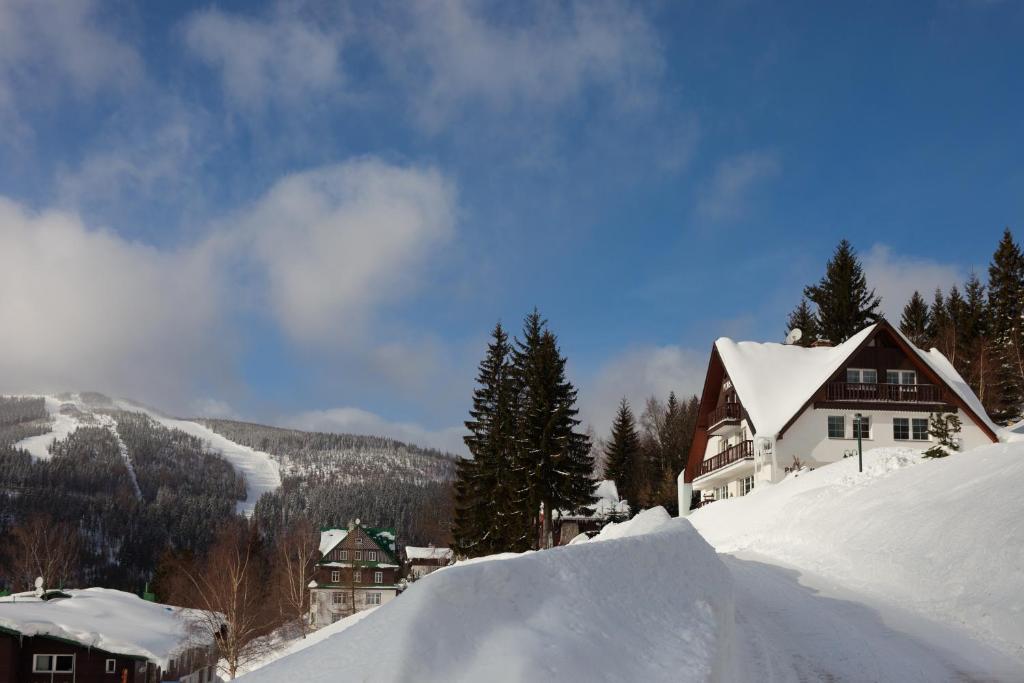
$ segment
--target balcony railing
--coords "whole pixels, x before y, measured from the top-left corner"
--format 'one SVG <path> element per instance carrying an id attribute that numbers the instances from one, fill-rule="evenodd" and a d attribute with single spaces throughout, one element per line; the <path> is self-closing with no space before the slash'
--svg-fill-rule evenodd
<path id="1" fill-rule="evenodd" d="M 740 403 L 726 403 L 711 412 L 708 419 L 708 430 L 711 431 L 720 423 L 733 420 L 737 422 L 740 418 Z"/>
<path id="2" fill-rule="evenodd" d="M 700 474 L 704 475 L 722 468 L 728 465 L 741 460 L 753 458 L 753 444 L 752 440 L 746 440 L 732 446 L 710 458 L 702 462 Z"/>
<path id="3" fill-rule="evenodd" d="M 927 384 L 848 383 L 844 381 L 827 384 L 826 399 L 830 401 L 846 401 L 855 402 L 859 401 L 876 402 L 916 403 L 939 403 L 943 400 L 939 386 Z"/>

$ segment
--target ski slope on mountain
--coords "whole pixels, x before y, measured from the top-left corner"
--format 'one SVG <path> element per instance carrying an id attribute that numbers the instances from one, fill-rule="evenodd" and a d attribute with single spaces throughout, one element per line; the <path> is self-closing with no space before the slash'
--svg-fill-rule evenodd
<path id="1" fill-rule="evenodd" d="M 282 485 L 278 462 L 268 454 L 236 443 L 196 422 L 170 418 L 129 401 L 104 399 L 109 403 L 101 408 L 115 408 L 126 411 L 143 413 L 165 427 L 182 431 L 198 438 L 227 461 L 237 471 L 244 475 L 246 482 L 246 500 L 237 502 L 237 513 L 251 516 L 259 498 L 263 493 L 275 490 Z M 107 427 L 117 436 L 116 421 L 91 405 L 78 394 L 44 397 L 46 408 L 52 420 L 50 432 L 21 440 L 15 445 L 39 459 L 50 459 L 49 446 L 54 440 L 62 440 L 81 426 L 91 425 Z M 140 495 L 130 459 L 123 453 L 136 493 Z"/>
<path id="2" fill-rule="evenodd" d="M 685 520 L 669 520 L 661 509 L 648 512 L 663 516 L 650 532 L 454 566 L 418 580 L 406 593 L 349 628 L 241 678 L 246 683 L 297 681 L 310 683 L 342 681 L 624 681 L 685 681 L 732 680 L 731 640 L 733 599 L 729 576 L 718 557 Z"/>
<path id="3" fill-rule="evenodd" d="M 200 439 L 232 465 L 235 469 L 245 476 L 247 492 L 246 500 L 237 502 L 237 513 L 251 516 L 259 498 L 263 493 L 275 490 L 281 486 L 280 470 L 277 461 L 268 454 L 236 443 L 218 434 L 207 427 L 198 423 L 184 420 L 169 418 L 147 411 L 151 418 L 170 429 L 177 429 Z"/>
<path id="4" fill-rule="evenodd" d="M 691 514 L 690 521 L 719 552 L 731 554 L 726 563 L 739 577 L 740 589 L 760 584 L 749 593 L 766 599 L 782 591 L 764 567 L 798 577 L 797 585 L 810 586 L 829 596 L 842 596 L 874 611 L 878 618 L 928 641 L 928 629 L 952 629 L 951 645 L 965 652 L 974 640 L 1003 654 L 1009 662 L 992 654 L 994 680 L 1024 680 L 1024 529 L 1020 491 L 1024 489 L 1024 443 L 986 446 L 939 460 L 925 460 L 912 450 L 882 449 L 865 452 L 865 473 L 858 473 L 855 458 L 793 476 L 743 497 L 715 502 Z M 960 663 L 964 667 L 978 665 L 974 660 Z M 1007 667 L 1019 678 L 1006 677 Z"/>

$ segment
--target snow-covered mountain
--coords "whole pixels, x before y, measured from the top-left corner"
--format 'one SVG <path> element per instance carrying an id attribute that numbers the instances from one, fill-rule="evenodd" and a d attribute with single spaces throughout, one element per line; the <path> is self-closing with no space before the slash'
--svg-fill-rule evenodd
<path id="1" fill-rule="evenodd" d="M 740 498 L 716 502 L 684 519 L 671 520 L 658 508 L 604 531 L 594 540 L 546 551 L 473 560 L 430 575 L 364 619 L 242 678 L 246 681 L 419 680 L 596 680 L 775 682 L 830 680 L 933 683 L 947 681 L 1024 681 L 1024 539 L 1019 492 L 1024 488 L 1024 442 L 984 447 L 940 460 L 925 460 L 909 449 L 866 451 L 863 474 L 853 459 L 797 474 Z"/>

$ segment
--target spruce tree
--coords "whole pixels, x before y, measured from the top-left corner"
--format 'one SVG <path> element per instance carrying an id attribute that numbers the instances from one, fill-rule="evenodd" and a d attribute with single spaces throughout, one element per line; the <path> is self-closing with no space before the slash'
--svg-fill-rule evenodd
<path id="1" fill-rule="evenodd" d="M 959 446 L 956 435 L 961 431 L 962 425 L 959 416 L 953 413 L 944 415 L 940 413 L 934 413 L 930 415 L 929 426 L 929 433 L 936 443 L 922 453 L 923 457 L 930 458 L 937 458 L 946 457 L 952 453 L 959 450 Z"/>
<path id="2" fill-rule="evenodd" d="M 802 334 L 796 345 L 807 347 L 811 347 L 818 339 L 818 322 L 816 317 L 806 298 L 802 298 L 797 307 L 790 313 L 787 319 L 787 328 L 786 332 L 787 336 L 794 329 L 800 329 Z"/>
<path id="3" fill-rule="evenodd" d="M 805 296 L 816 305 L 820 337 L 836 344 L 842 343 L 868 325 L 874 323 L 882 316 L 877 312 L 882 300 L 867 285 L 863 269 L 850 242 L 844 239 L 839 244 L 827 264 L 825 275 L 818 284 L 806 287 L 804 291 Z"/>
<path id="4" fill-rule="evenodd" d="M 993 407 L 992 419 L 1005 424 L 1020 419 L 1024 394 L 1024 325 L 1021 320 L 1024 313 L 1024 256 L 1007 227 L 999 244 L 989 267 L 988 307 L 994 358 Z"/>
<path id="5" fill-rule="evenodd" d="M 515 434 L 514 396 L 515 388 L 510 360 L 511 348 L 507 335 L 499 323 L 494 328 L 485 358 L 480 362 L 470 419 L 465 424 L 470 433 L 464 440 L 472 456 L 471 460 L 461 460 L 457 468 L 455 488 L 456 495 L 453 531 L 456 551 L 463 555 L 475 556 L 507 550 L 526 534 L 521 516 L 515 514 L 513 502 L 517 483 L 514 476 Z"/>
<path id="6" fill-rule="evenodd" d="M 988 411 L 991 400 L 989 385 L 992 375 L 992 370 L 989 316 L 984 286 L 980 281 L 976 274 L 972 272 L 965 286 L 963 317 L 959 329 L 960 365 L 958 369 Z"/>
<path id="7" fill-rule="evenodd" d="M 611 437 L 605 448 L 606 461 L 604 471 L 604 478 L 614 481 L 620 498 L 628 502 L 631 515 L 640 509 L 638 490 L 639 460 L 641 456 L 640 438 L 636 428 L 634 416 L 627 400 L 623 396 L 611 429 Z"/>
<path id="8" fill-rule="evenodd" d="M 946 306 L 945 327 L 943 332 L 936 341 L 936 346 L 959 372 L 962 365 L 962 357 L 960 344 L 966 313 L 966 303 L 957 286 L 953 285 L 946 299 Z"/>
<path id="9" fill-rule="evenodd" d="M 939 341 L 946 332 L 949 324 L 945 299 L 940 288 L 936 288 L 931 306 L 929 312 L 929 319 L 928 332 L 929 342 L 931 346 L 938 346 Z"/>
<path id="10" fill-rule="evenodd" d="M 523 341 L 517 341 L 513 356 L 520 393 L 517 445 L 517 451 L 527 484 L 527 495 L 519 500 L 528 502 L 532 515 L 542 514 L 540 547 L 549 547 L 553 541 L 553 510 L 576 510 L 594 502 L 593 458 L 591 451 L 589 437 L 578 429 L 580 422 L 576 405 L 577 391 L 565 375 L 566 359 L 561 355 L 556 339 L 536 310 L 524 322 Z"/>
<path id="11" fill-rule="evenodd" d="M 929 332 L 930 318 L 928 306 L 919 292 L 915 290 L 911 298 L 903 309 L 900 322 L 900 329 L 914 345 L 926 350 L 930 344 Z"/>

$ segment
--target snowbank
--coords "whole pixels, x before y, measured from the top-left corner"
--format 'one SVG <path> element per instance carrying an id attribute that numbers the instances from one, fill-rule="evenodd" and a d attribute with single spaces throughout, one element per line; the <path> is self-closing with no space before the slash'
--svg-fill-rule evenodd
<path id="1" fill-rule="evenodd" d="M 691 514 L 689 520 L 719 552 L 747 551 L 836 582 L 840 586 L 942 622 L 962 626 L 974 637 L 1017 658 L 1024 659 L 1024 527 L 1020 492 L 1024 489 L 1024 443 L 990 445 L 938 460 L 923 460 L 916 452 L 903 449 L 879 449 L 865 452 L 865 473 L 858 473 L 855 458 L 790 477 L 778 484 L 757 489 L 747 496 L 716 502 Z"/>
<path id="2" fill-rule="evenodd" d="M 64 590 L 72 597 L 43 601 L 33 595 L 22 594 L 0 598 L 0 626 L 14 630 L 26 636 L 39 635 L 54 636 L 118 654 L 141 656 L 166 666 L 167 661 L 186 640 L 186 623 L 182 616 L 187 610 L 146 601 L 133 594 L 110 589 L 90 588 L 82 590 Z"/>
<path id="3" fill-rule="evenodd" d="M 669 520 L 662 510 L 660 523 L 650 531 L 488 561 L 453 566 L 418 581 L 400 597 L 353 626 L 242 678 L 247 683 L 290 681 L 384 680 L 452 681 L 637 680 L 705 681 L 716 676 L 727 681 L 732 664 L 733 600 L 731 577 L 715 553 L 686 520 Z M 646 522 L 660 515 L 652 511 Z"/>

